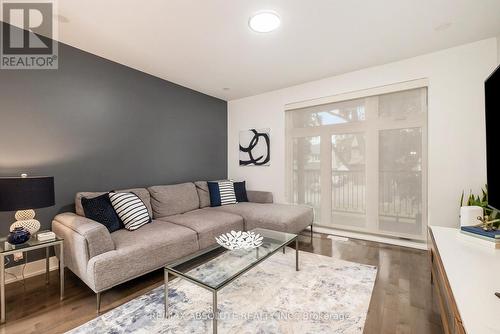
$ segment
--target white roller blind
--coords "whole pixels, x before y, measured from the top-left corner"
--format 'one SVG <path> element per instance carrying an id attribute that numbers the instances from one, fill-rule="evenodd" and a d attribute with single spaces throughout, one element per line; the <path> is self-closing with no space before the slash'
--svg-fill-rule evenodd
<path id="1" fill-rule="evenodd" d="M 312 205 L 315 211 L 315 224 L 323 226 L 416 239 L 424 239 L 427 216 L 426 196 L 427 158 L 427 87 L 414 88 L 406 82 L 401 91 L 401 86 L 383 87 L 387 93 L 354 98 L 344 101 L 335 96 L 336 102 L 313 105 L 313 101 L 309 101 L 309 106 L 286 111 L 287 157 L 287 193 L 291 202 Z"/>

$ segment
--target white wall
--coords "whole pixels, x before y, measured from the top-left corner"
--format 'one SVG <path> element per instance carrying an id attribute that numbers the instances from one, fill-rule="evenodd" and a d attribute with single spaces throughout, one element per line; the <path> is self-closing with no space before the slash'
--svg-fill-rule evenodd
<path id="1" fill-rule="evenodd" d="M 462 189 L 478 190 L 486 181 L 484 105 L 483 81 L 497 65 L 497 38 L 491 38 L 473 43 L 380 66 L 374 67 L 237 100 L 228 101 L 228 177 L 235 179 L 247 180 L 248 189 L 273 191 L 276 202 L 285 202 L 285 131 L 284 104 L 376 87 L 426 77 L 429 81 L 428 139 L 429 151 L 429 223 L 434 225 L 453 226 L 458 224 L 458 202 Z M 238 162 L 238 132 L 243 129 L 271 127 L 271 167 L 239 167 Z"/>
<path id="2" fill-rule="evenodd" d="M 497 41 L 497 63 L 500 64 L 500 35 L 496 37 Z"/>

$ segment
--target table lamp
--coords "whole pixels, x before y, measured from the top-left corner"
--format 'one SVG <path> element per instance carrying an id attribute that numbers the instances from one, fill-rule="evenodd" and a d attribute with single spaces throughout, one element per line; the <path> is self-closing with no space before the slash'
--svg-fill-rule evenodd
<path id="1" fill-rule="evenodd" d="M 10 231 L 17 227 L 25 227 L 32 235 L 40 229 L 40 222 L 34 219 L 35 215 L 34 209 L 53 206 L 55 204 L 54 181 L 54 177 L 29 177 L 25 174 L 22 174 L 21 177 L 0 177 L 0 211 L 16 211 L 15 216 L 16 221 L 10 227 Z"/>

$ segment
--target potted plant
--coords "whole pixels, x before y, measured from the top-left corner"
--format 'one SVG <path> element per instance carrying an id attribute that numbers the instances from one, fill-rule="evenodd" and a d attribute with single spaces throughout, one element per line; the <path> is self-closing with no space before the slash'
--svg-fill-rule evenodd
<path id="1" fill-rule="evenodd" d="M 485 230 L 498 229 L 500 226 L 500 219 L 497 219 L 498 211 L 493 209 L 488 206 L 488 189 L 486 184 L 485 187 L 481 189 L 482 195 L 474 195 L 471 190 L 468 197 L 464 203 L 465 196 L 465 192 L 462 192 L 460 203 L 461 207 L 466 206 L 473 206 L 480 207 L 483 211 L 482 216 L 476 218 L 481 222 L 478 226 L 482 226 Z"/>

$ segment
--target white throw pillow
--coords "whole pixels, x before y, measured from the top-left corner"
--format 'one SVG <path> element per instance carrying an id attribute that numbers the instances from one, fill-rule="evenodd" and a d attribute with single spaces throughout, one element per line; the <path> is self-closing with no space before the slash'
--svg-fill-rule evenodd
<path id="1" fill-rule="evenodd" d="M 117 214 L 123 223 L 126 229 L 132 231 L 137 229 L 146 224 L 152 221 L 146 206 L 138 196 L 133 193 L 127 192 L 110 192 L 109 196 L 111 203 Z"/>
<path id="2" fill-rule="evenodd" d="M 234 185 L 232 181 L 220 181 L 218 182 L 220 197 L 221 205 L 235 204 L 237 203 L 234 189 Z"/>

